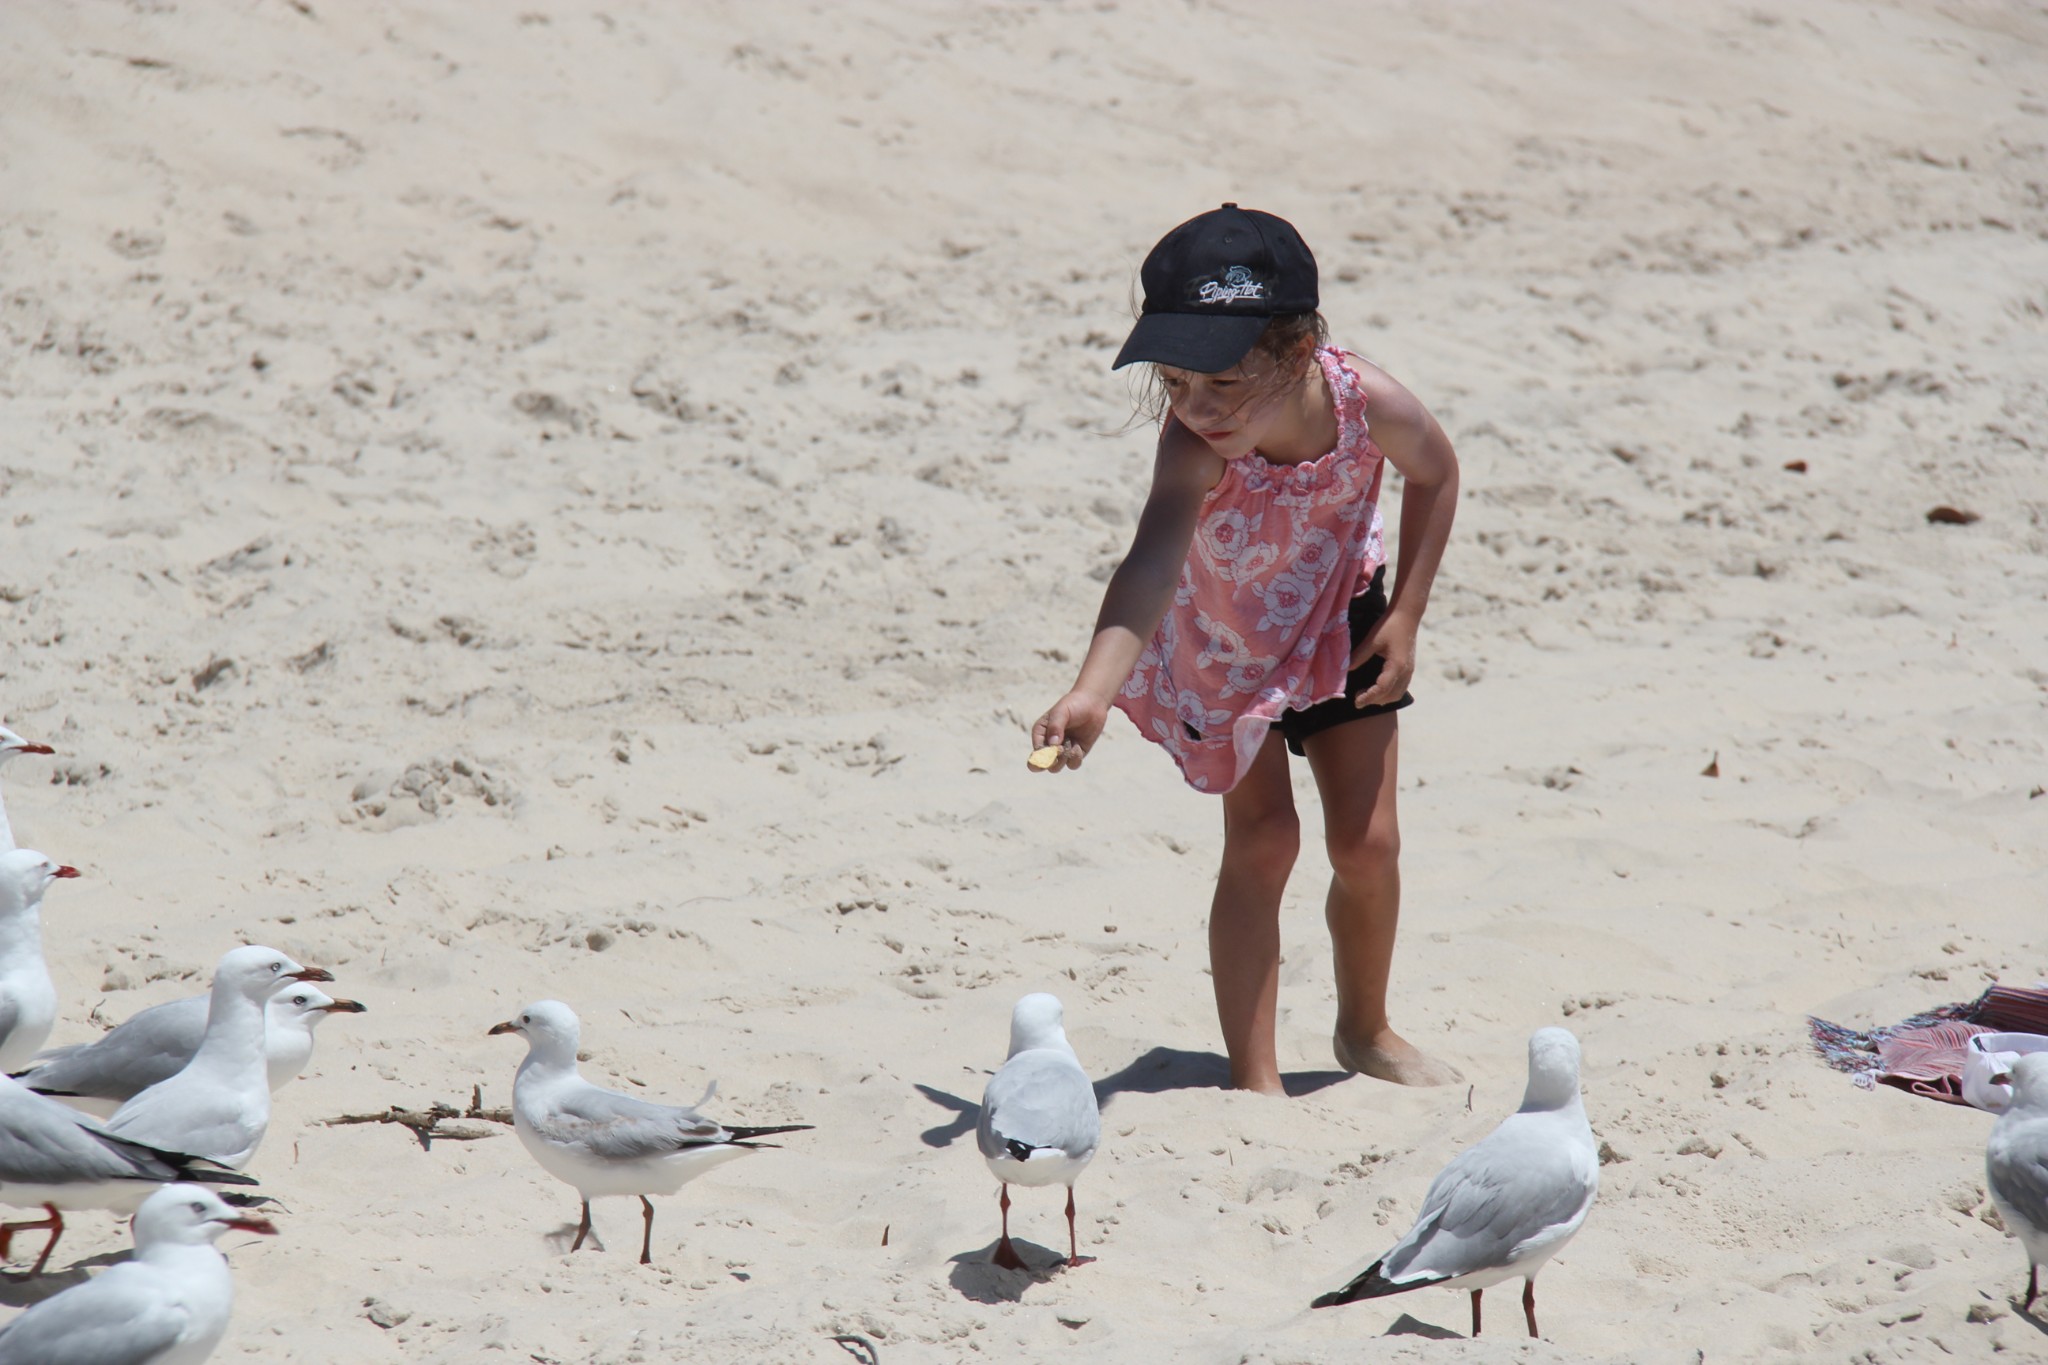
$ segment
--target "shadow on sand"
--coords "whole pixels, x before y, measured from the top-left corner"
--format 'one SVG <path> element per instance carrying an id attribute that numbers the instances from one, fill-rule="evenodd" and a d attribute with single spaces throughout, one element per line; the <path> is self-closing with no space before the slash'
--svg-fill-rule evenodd
<path id="1" fill-rule="evenodd" d="M 1117 1072 L 1094 1083 L 1098 1105 L 1106 1109 L 1117 1095 L 1128 1093 L 1156 1094 L 1175 1090 L 1228 1088 L 1228 1060 L 1217 1053 L 1163 1047 L 1154 1047 Z M 932 1103 L 953 1112 L 954 1118 L 921 1132 L 920 1139 L 928 1147 L 945 1148 L 973 1130 L 979 1117 L 979 1103 L 919 1082 L 913 1087 Z M 1288 1096 L 1305 1096 L 1348 1079 L 1351 1074 L 1340 1070 L 1287 1072 L 1281 1077 Z"/>
<path id="2" fill-rule="evenodd" d="M 1116 1095 L 1124 1093 L 1160 1093 L 1171 1090 L 1228 1088 L 1229 1078 L 1228 1061 L 1223 1055 L 1161 1046 L 1152 1048 L 1117 1072 L 1096 1082 L 1095 1087 L 1098 1103 L 1106 1107 Z M 1340 1070 L 1287 1072 L 1281 1077 L 1287 1094 L 1293 1097 L 1305 1096 L 1350 1078 L 1348 1073 Z"/>
<path id="3" fill-rule="evenodd" d="M 1013 1303 L 1021 1301 L 1026 1289 L 1045 1283 L 1066 1268 L 1066 1258 L 1055 1251 L 1014 1235 L 1010 1242 L 1028 1267 L 1023 1270 L 1009 1270 L 991 1263 L 996 1243 L 954 1255 L 948 1280 L 963 1297 L 985 1304 Z"/>
<path id="4" fill-rule="evenodd" d="M 1438 1325 L 1423 1322 L 1403 1312 L 1384 1332 L 1383 1336 L 1416 1336 L 1434 1340 L 1462 1340 L 1467 1338 L 1455 1331 Z"/>

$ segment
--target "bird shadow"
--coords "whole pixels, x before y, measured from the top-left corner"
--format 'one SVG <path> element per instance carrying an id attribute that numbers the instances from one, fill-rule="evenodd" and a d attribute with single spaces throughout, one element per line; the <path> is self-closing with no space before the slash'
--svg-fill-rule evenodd
<path id="1" fill-rule="evenodd" d="M 2026 1323 L 2045 1336 L 2048 1336 L 2048 1303 L 2044 1303 L 2042 1312 L 2038 1315 L 2022 1307 L 2023 1294 L 2013 1294 L 2009 1302 L 2019 1320 Z"/>
<path id="2" fill-rule="evenodd" d="M 992 1263 L 996 1242 L 950 1257 L 953 1267 L 949 1274 L 949 1281 L 957 1291 L 970 1300 L 989 1305 L 1020 1302 L 1026 1290 L 1036 1285 L 1046 1283 L 1058 1272 L 1066 1268 L 1066 1258 L 1055 1251 L 1021 1238 L 1012 1237 L 1011 1243 L 1027 1266 L 1020 1270 L 1007 1269 Z"/>
<path id="3" fill-rule="evenodd" d="M 950 1121 L 925 1130 L 920 1136 L 921 1141 L 929 1147 L 940 1148 L 948 1146 L 974 1128 L 978 1120 L 980 1107 L 978 1103 L 920 1083 L 914 1083 L 914 1088 L 935 1104 L 955 1112 L 955 1117 Z"/>
<path id="4" fill-rule="evenodd" d="M 568 1255 L 575 1241 L 579 1223 L 566 1223 L 542 1235 L 542 1239 L 552 1252 L 559 1255 Z M 584 1247 L 578 1250 L 592 1250 L 600 1252 L 608 1250 L 594 1225 L 584 1240 Z"/>
<path id="5" fill-rule="evenodd" d="M 1094 1083 L 1098 1104 L 1106 1106 L 1116 1095 L 1126 1093 L 1156 1093 L 1187 1089 L 1224 1089 L 1229 1087 L 1229 1060 L 1220 1054 L 1159 1046 L 1152 1048 L 1115 1073 Z M 1285 1072 L 1281 1078 L 1286 1092 L 1291 1097 L 1305 1096 L 1350 1078 L 1350 1073 L 1339 1070 Z"/>
<path id="6" fill-rule="evenodd" d="M 1382 1335 L 1387 1336 L 1416 1336 L 1434 1340 L 1465 1340 L 1462 1334 L 1441 1326 L 1421 1321 L 1406 1313 L 1401 1313 Z"/>
<path id="7" fill-rule="evenodd" d="M 0 1306 L 19 1308 L 31 1306 L 86 1281 L 88 1269 L 102 1267 L 128 1260 L 133 1253 L 128 1250 L 102 1253 L 81 1259 L 60 1271 L 50 1271 L 34 1276 L 9 1272 L 0 1273 Z"/>

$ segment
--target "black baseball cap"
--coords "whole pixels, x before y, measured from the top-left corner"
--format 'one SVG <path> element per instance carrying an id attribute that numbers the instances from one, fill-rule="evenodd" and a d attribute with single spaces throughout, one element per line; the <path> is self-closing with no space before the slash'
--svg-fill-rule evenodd
<path id="1" fill-rule="evenodd" d="M 1308 247 L 1290 224 L 1275 215 L 1227 203 L 1177 226 L 1155 246 L 1140 268 L 1143 302 L 1140 317 L 1111 368 L 1151 361 L 1204 374 L 1228 370 L 1244 358 L 1274 316 L 1315 312 L 1319 306 L 1317 269 Z"/>

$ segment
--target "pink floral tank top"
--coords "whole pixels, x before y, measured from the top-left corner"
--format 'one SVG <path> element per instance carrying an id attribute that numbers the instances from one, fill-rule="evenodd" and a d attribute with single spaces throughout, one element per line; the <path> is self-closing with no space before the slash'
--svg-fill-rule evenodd
<path id="1" fill-rule="evenodd" d="M 1172 603 L 1114 702 L 1144 734 L 1171 754 L 1191 787 L 1216 794 L 1230 790 L 1247 770 L 1280 714 L 1343 695 L 1351 646 L 1347 606 L 1385 561 L 1382 521 L 1377 506 L 1383 459 L 1366 426 L 1364 393 L 1344 351 L 1326 347 L 1318 352 L 1340 428 L 1335 447 L 1314 460 L 1292 465 L 1271 463 L 1256 453 L 1227 462 L 1221 478 L 1204 500 Z"/>

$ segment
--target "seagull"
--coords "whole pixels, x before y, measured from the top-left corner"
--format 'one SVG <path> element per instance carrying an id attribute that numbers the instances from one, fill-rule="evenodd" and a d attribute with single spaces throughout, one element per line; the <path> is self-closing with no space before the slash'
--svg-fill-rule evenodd
<path id="1" fill-rule="evenodd" d="M 4 727 L 0 727 L 0 771 L 4 769 L 12 759 L 23 754 L 51 755 L 55 751 L 46 744 L 32 743 Z M 4 802 L 0 802 L 0 853 L 12 850 L 17 846 L 5 811 Z"/>
<path id="2" fill-rule="evenodd" d="M 34 850 L 12 849 L 0 854 L 0 1072 L 18 1068 L 31 1059 L 47 1038 L 56 1016 L 55 988 L 43 956 L 40 913 L 43 896 L 54 880 L 79 877 L 77 868 L 60 864 Z"/>
<path id="3" fill-rule="evenodd" d="M 271 1103 L 264 1049 L 264 1003 L 283 981 L 332 981 L 332 975 L 323 969 L 303 967 L 278 950 L 254 944 L 231 950 L 221 958 L 213 977 L 207 1022 L 201 1043 L 190 1061 L 178 1073 L 145 1089 L 123 1104 L 107 1125 L 108 1131 L 165 1149 L 193 1153 L 240 1170 L 253 1155 L 267 1128 Z"/>
<path id="4" fill-rule="evenodd" d="M 28 1089 L 60 1099 L 74 1108 L 104 1118 L 111 1117 L 126 1100 L 183 1069 L 197 1051 L 205 1030 L 211 995 L 197 995 L 145 1008 L 93 1042 L 43 1051 L 31 1069 L 15 1075 Z M 266 1003 L 264 1043 L 268 1089 L 274 1094 L 303 1071 L 314 1048 L 314 1026 L 333 1013 L 364 1013 L 367 1006 L 352 1000 L 336 1000 L 303 981 L 289 980 Z"/>
<path id="5" fill-rule="evenodd" d="M 1008 1058 L 986 1088 L 977 1128 L 978 1147 L 1001 1187 L 1002 1235 L 992 1260 L 1009 1269 L 1026 1269 L 1008 1235 L 1009 1184 L 1036 1187 L 1063 1183 L 1067 1188 L 1066 1216 L 1070 1235 L 1069 1267 L 1087 1263 L 1076 1251 L 1074 1184 L 1095 1154 L 1100 1136 L 1099 1108 L 1093 1086 L 1064 1034 L 1062 1002 L 1050 993 L 1031 993 L 1020 999 L 1013 1009 Z"/>
<path id="6" fill-rule="evenodd" d="M 65 1228 L 60 1210 L 102 1209 L 131 1214 L 155 1190 L 175 1181 L 254 1185 L 255 1181 L 203 1159 L 115 1137 L 94 1120 L 21 1086 L 10 1078 L 0 1077 L 0 1202 L 23 1207 L 41 1207 L 46 1216 L 39 1220 L 0 1224 L 0 1259 L 4 1259 L 16 1232 L 36 1228 L 49 1228 L 50 1236 L 29 1274 L 41 1273 Z"/>
<path id="7" fill-rule="evenodd" d="M 1529 1075 L 1522 1106 L 1486 1137 L 1454 1158 L 1430 1184 L 1419 1220 L 1400 1242 L 1344 1287 L 1314 1299 L 1312 1307 L 1328 1307 L 1435 1285 L 1471 1291 L 1472 1336 L 1480 1335 L 1482 1290 L 1518 1275 L 1526 1280 L 1523 1301 L 1529 1336 L 1538 1337 L 1533 1286 L 1537 1272 L 1577 1231 L 1595 1200 L 1600 1160 L 1579 1092 L 1580 1046 L 1568 1029 L 1547 1027 L 1530 1036 Z"/>
<path id="8" fill-rule="evenodd" d="M 30 1307 L 0 1330 L 0 1365 L 198 1365 L 208 1359 L 226 1332 L 234 1293 L 226 1261 L 213 1242 L 230 1229 L 274 1236 L 275 1225 L 230 1207 L 212 1192 L 196 1185 L 173 1183 L 148 1196 L 134 1219 L 135 1255 L 97 1276 Z"/>
<path id="9" fill-rule="evenodd" d="M 812 1128 L 805 1124 L 730 1128 L 697 1113 L 716 1092 L 715 1082 L 693 1107 L 667 1107 L 585 1082 L 577 1067 L 580 1022 L 570 1006 L 549 999 L 526 1006 L 516 1018 L 492 1026 L 487 1034 L 518 1033 L 530 1047 L 515 1076 L 512 1105 L 515 1130 L 525 1147 L 546 1172 L 578 1189 L 582 1217 L 570 1252 L 578 1250 L 591 1230 L 590 1199 L 603 1196 L 637 1195 L 643 1207 L 644 1229 L 640 1265 L 651 1264 L 652 1193 L 671 1194 L 693 1178 L 764 1145 L 753 1139 Z"/>
<path id="10" fill-rule="evenodd" d="M 1985 1151 L 1989 1193 L 2008 1231 L 2019 1237 L 2029 1259 L 2029 1279 L 2021 1313 L 2028 1313 L 2041 1292 L 2040 1270 L 2048 1261 L 2048 1052 L 2021 1055 L 2011 1064 L 2012 1102 L 1992 1126 Z"/>

